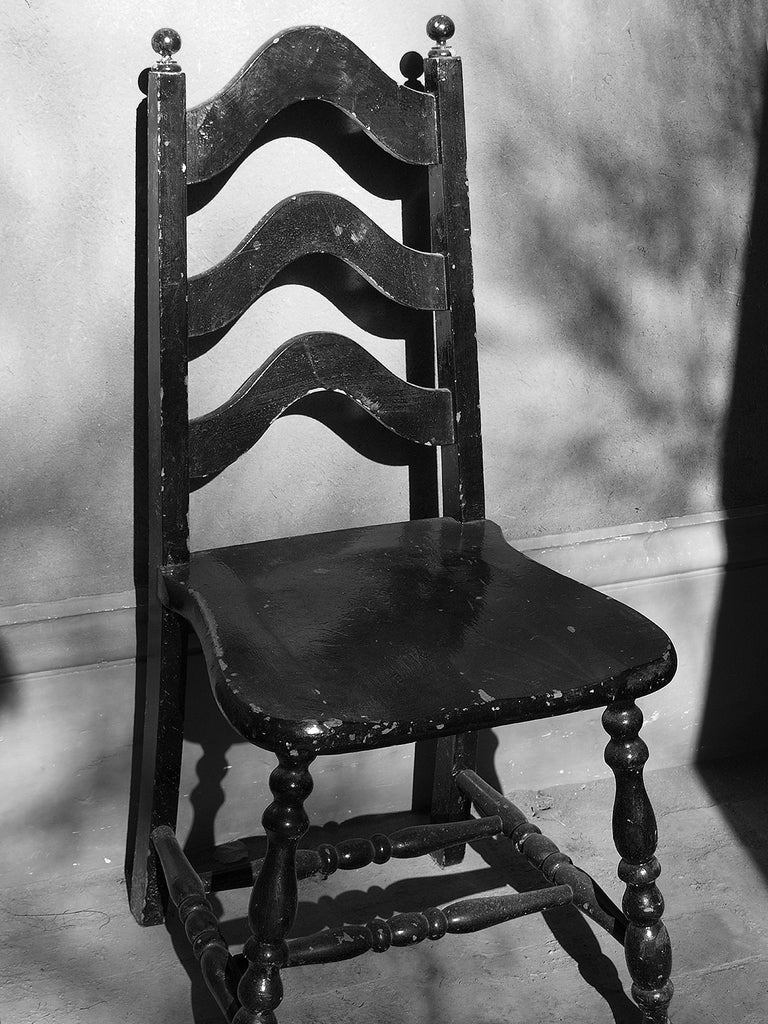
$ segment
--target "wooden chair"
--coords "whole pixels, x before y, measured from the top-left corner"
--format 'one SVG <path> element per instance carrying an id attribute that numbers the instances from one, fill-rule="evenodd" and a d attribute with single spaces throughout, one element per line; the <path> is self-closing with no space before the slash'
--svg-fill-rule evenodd
<path id="1" fill-rule="evenodd" d="M 127 862 L 131 908 L 142 925 L 163 920 L 166 886 L 225 1018 L 241 1024 L 271 1023 L 283 992 L 280 971 L 287 966 L 328 962 L 493 925 L 570 901 L 624 945 L 636 999 L 647 1022 L 666 1022 L 671 956 L 657 879 L 656 823 L 641 777 L 648 750 L 638 734 L 643 717 L 634 700 L 667 684 L 676 669 L 674 651 L 665 633 L 635 611 L 526 558 L 506 543 L 498 526 L 485 519 L 461 65 L 448 44 L 455 26 L 441 15 L 426 26 L 433 43 L 425 62 L 409 54 L 400 66 L 409 81 L 398 86 L 340 33 L 316 26 L 291 29 L 267 42 L 217 96 L 187 111 L 177 32 L 161 29 L 151 41 L 160 58 L 148 78 L 149 351 L 150 413 L 150 593 L 146 702 L 138 712 L 143 732 Z M 407 521 L 189 553 L 187 525 L 189 490 L 206 484 L 254 444 L 276 418 L 299 406 L 350 440 L 364 419 L 359 450 L 374 454 L 384 436 L 408 452 L 411 510 Z M 182 741 L 186 636 L 190 626 L 200 640 L 217 703 L 243 739 L 275 753 L 271 802 L 262 816 L 268 852 L 253 868 L 249 939 L 242 954 L 230 956 L 205 891 L 174 836 Z M 622 912 L 556 845 L 475 771 L 477 731 L 605 705 L 606 760 L 617 778 L 613 828 L 625 890 Z M 329 152 L 362 175 L 366 161 L 347 159 L 361 145 L 381 154 L 385 180 L 405 182 L 403 244 L 396 242 L 345 199 L 323 193 L 296 194 L 271 210 L 230 256 L 206 272 L 186 280 L 186 195 L 210 199 L 262 132 L 281 127 L 315 139 L 339 117 L 347 128 L 325 140 Z M 288 267 L 328 253 L 344 274 L 335 300 L 356 320 L 359 294 L 385 303 L 393 324 L 376 312 L 365 325 L 383 336 L 406 337 L 407 382 L 393 375 L 353 341 L 335 334 L 308 333 L 285 342 L 221 408 L 188 422 L 187 359 L 209 348 Z M 465 843 L 486 836 L 504 836 L 547 880 L 540 891 L 472 899 L 304 937 L 289 937 L 297 906 L 297 879 L 425 853 L 457 863 Z M 415 742 L 422 755 L 434 749 L 432 823 L 307 851 L 297 848 L 309 824 L 303 805 L 313 786 L 308 768 L 316 756 Z M 289 121 L 302 102 L 331 105 L 327 120 Z"/>

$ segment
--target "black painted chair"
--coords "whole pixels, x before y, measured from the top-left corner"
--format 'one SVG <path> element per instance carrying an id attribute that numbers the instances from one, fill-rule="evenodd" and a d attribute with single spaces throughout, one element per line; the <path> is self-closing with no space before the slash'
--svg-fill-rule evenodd
<path id="1" fill-rule="evenodd" d="M 451 50 L 452 22 L 442 15 L 427 25 L 433 45 L 425 62 L 411 53 L 400 66 L 409 81 L 399 86 L 338 32 L 316 27 L 293 28 L 267 43 L 218 95 L 187 112 L 177 33 L 161 29 L 152 40 L 161 59 L 149 74 L 148 123 L 150 466 L 150 593 L 146 704 L 136 712 L 143 732 L 127 857 L 131 910 L 143 925 L 162 921 L 167 893 L 177 906 L 206 981 L 227 1019 L 240 1024 L 270 1023 L 282 997 L 282 967 L 347 959 L 365 952 L 480 929 L 570 901 L 624 945 L 636 999 L 647 1022 L 664 1023 L 671 994 L 669 938 L 661 919 L 655 820 L 641 777 L 648 750 L 638 735 L 643 717 L 634 700 L 665 685 L 674 674 L 675 654 L 665 634 L 640 614 L 528 559 L 507 545 L 497 525 L 485 520 L 461 67 Z M 290 409 L 318 418 L 365 454 L 409 465 L 410 520 L 189 554 L 187 516 L 190 489 L 205 485 L 255 443 L 272 422 Z M 199 638 L 218 705 L 244 739 L 276 754 L 271 803 L 263 815 L 268 851 L 254 866 L 249 918 L 252 936 L 238 956 L 229 955 L 205 890 L 174 837 L 182 739 L 186 639 L 189 626 Z M 617 776 L 613 828 L 625 893 L 622 911 L 514 806 L 474 772 L 478 730 L 605 705 L 606 760 Z M 547 880 L 539 891 L 474 899 L 302 937 L 289 936 L 297 905 L 297 879 L 429 852 L 443 863 L 458 863 L 467 841 L 503 835 Z M 187 281 L 185 210 L 210 198 L 254 144 L 270 133 L 298 134 L 321 142 L 350 173 L 373 180 L 373 191 L 403 198 L 403 245 L 393 240 L 348 201 L 322 192 L 296 195 L 274 208 L 225 261 Z M 287 341 L 222 407 L 188 423 L 187 359 L 209 349 L 267 288 L 303 275 L 359 324 L 384 336 L 405 338 L 408 381 L 399 380 L 352 340 L 333 334 L 305 334 Z M 309 766 L 316 756 L 415 742 L 433 772 L 432 824 L 309 850 L 296 849 L 309 824 L 303 805 L 312 788 Z M 343 271 L 333 285 L 327 264 Z"/>

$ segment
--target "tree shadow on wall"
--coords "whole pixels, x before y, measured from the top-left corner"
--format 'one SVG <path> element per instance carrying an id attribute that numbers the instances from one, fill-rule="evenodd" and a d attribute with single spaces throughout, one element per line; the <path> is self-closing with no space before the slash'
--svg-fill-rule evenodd
<path id="1" fill-rule="evenodd" d="M 764 826 L 768 809 L 768 762 L 765 757 L 765 724 L 768 719 L 768 687 L 764 684 L 768 662 L 768 569 L 763 565 L 767 538 L 749 534 L 750 515 L 736 512 L 724 524 L 728 564 L 735 565 L 725 574 L 714 633 L 705 709 L 699 737 L 698 767 L 702 777 L 768 881 L 768 835 Z M 722 451 L 722 508 L 738 510 L 750 505 L 768 506 L 768 225 L 768 60 L 764 63 L 763 113 L 758 124 L 759 149 L 741 299 L 741 311 L 730 399 Z M 717 765 L 721 758 L 736 758 L 742 755 L 758 755 L 753 765 Z M 763 552 L 762 570 L 755 569 Z M 756 520 L 765 529 L 765 515 Z"/>
<path id="2" fill-rule="evenodd" d="M 557 18 L 545 4 L 530 12 L 530 35 L 489 40 L 488 60 L 473 88 L 486 88 L 488 108 L 502 127 L 487 143 L 491 178 L 508 190 L 476 197 L 474 212 L 484 219 L 486 254 L 480 284 L 504 306 L 509 329 L 480 332 L 481 352 L 519 366 L 514 399 L 509 400 L 508 424 L 514 445 L 494 437 L 497 479 L 514 481 L 527 505 L 503 510 L 514 536 L 531 536 L 701 512 L 713 477 L 720 440 L 721 409 L 714 390 L 722 375 L 722 350 L 730 341 L 722 328 L 740 281 L 742 230 L 734 200 L 759 113 L 760 15 L 746 4 L 675 11 L 675 36 L 668 35 L 663 6 L 638 19 L 637 38 L 610 36 L 611 52 L 594 51 L 584 67 L 544 35 Z M 526 51 L 535 32 L 565 63 L 545 77 Z M 568 386 L 540 401 L 547 378 L 566 381 Z M 599 76 L 613 62 L 624 71 L 609 87 Z M 550 440 L 547 471 L 541 468 L 542 438 Z M 582 91 L 568 92 L 568 69 Z"/>

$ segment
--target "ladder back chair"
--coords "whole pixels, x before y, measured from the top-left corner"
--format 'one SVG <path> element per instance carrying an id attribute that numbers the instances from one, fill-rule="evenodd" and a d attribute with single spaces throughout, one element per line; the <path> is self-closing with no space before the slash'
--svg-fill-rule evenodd
<path id="1" fill-rule="evenodd" d="M 127 875 L 132 912 L 142 925 L 162 922 L 168 897 L 176 905 L 206 982 L 227 1020 L 240 1024 L 274 1023 L 286 967 L 329 962 L 500 924 L 523 915 L 571 902 L 623 945 L 644 1021 L 664 1024 L 672 992 L 670 943 L 662 918 L 656 825 L 641 775 L 648 753 L 635 700 L 667 684 L 676 667 L 669 638 L 642 614 L 528 559 L 506 543 L 498 526 L 485 518 L 461 62 L 451 51 L 452 21 L 437 15 L 426 27 L 433 44 L 424 62 L 411 53 L 400 64 L 407 83 L 398 85 L 343 35 L 323 27 L 295 27 L 268 41 L 214 98 L 187 111 L 177 32 L 160 29 L 151 41 L 160 58 L 148 76 L 148 300 L 150 432 L 149 605 L 145 704 L 136 711 L 142 738 L 135 765 Z M 407 451 L 411 507 L 409 520 L 189 553 L 187 519 L 190 490 L 205 485 L 251 447 L 278 417 L 299 407 L 375 457 L 377 442 L 351 439 L 365 425 Z M 253 865 L 248 939 L 241 954 L 230 954 L 199 878 L 175 838 L 183 727 L 186 639 L 190 627 L 199 638 L 218 707 L 244 739 L 277 755 L 270 782 L 273 799 L 262 815 L 267 854 Z M 345 132 L 326 141 L 329 152 L 360 139 L 384 161 L 385 179 L 404 167 L 417 184 L 404 199 L 403 244 L 393 240 L 346 199 L 318 191 L 294 195 L 272 209 L 231 255 L 206 272 L 187 279 L 186 222 L 188 192 L 210 200 L 263 132 L 309 101 L 343 120 Z M 622 910 L 513 804 L 475 773 L 478 730 L 605 706 L 606 760 L 616 777 L 613 830 L 625 890 Z M 287 341 L 218 409 L 188 421 L 187 361 L 209 348 L 290 267 L 320 254 L 347 276 L 336 297 L 364 292 L 387 305 L 392 322 L 375 311 L 365 325 L 383 337 L 405 337 L 407 380 L 400 380 L 354 341 L 334 333 L 306 333 Z M 428 853 L 443 863 L 458 863 L 466 843 L 487 836 L 503 837 L 541 873 L 546 884 L 538 891 L 476 898 L 305 936 L 289 935 L 297 907 L 297 879 Z M 431 824 L 301 851 L 314 757 L 415 742 L 433 754 Z M 302 130 L 322 142 L 316 117 Z"/>

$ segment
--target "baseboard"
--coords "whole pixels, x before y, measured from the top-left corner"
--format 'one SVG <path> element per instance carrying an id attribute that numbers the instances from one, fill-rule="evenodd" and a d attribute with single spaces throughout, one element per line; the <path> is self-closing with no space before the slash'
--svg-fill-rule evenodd
<path id="1" fill-rule="evenodd" d="M 29 604 L 0 609 L 0 679 L 23 676 L 44 672 L 57 672 L 87 666 L 133 659 L 136 653 L 136 590 L 121 593 L 74 598 L 43 604 Z"/>
<path id="2" fill-rule="evenodd" d="M 699 572 L 718 571 L 768 563 L 768 506 L 729 512 L 719 511 L 577 533 L 536 537 L 512 542 L 518 550 L 560 572 L 602 590 L 620 588 L 638 582 Z"/>
<path id="3" fill-rule="evenodd" d="M 724 573 L 727 569 L 768 563 L 768 507 L 728 513 L 718 512 L 565 535 L 530 538 L 511 542 L 530 557 L 597 588 L 612 592 L 624 590 L 636 583 L 706 572 Z M 121 593 L 73 598 L 47 604 L 31 604 L 0 609 L 0 679 L 134 659 L 136 648 L 136 596 L 134 590 Z"/>

